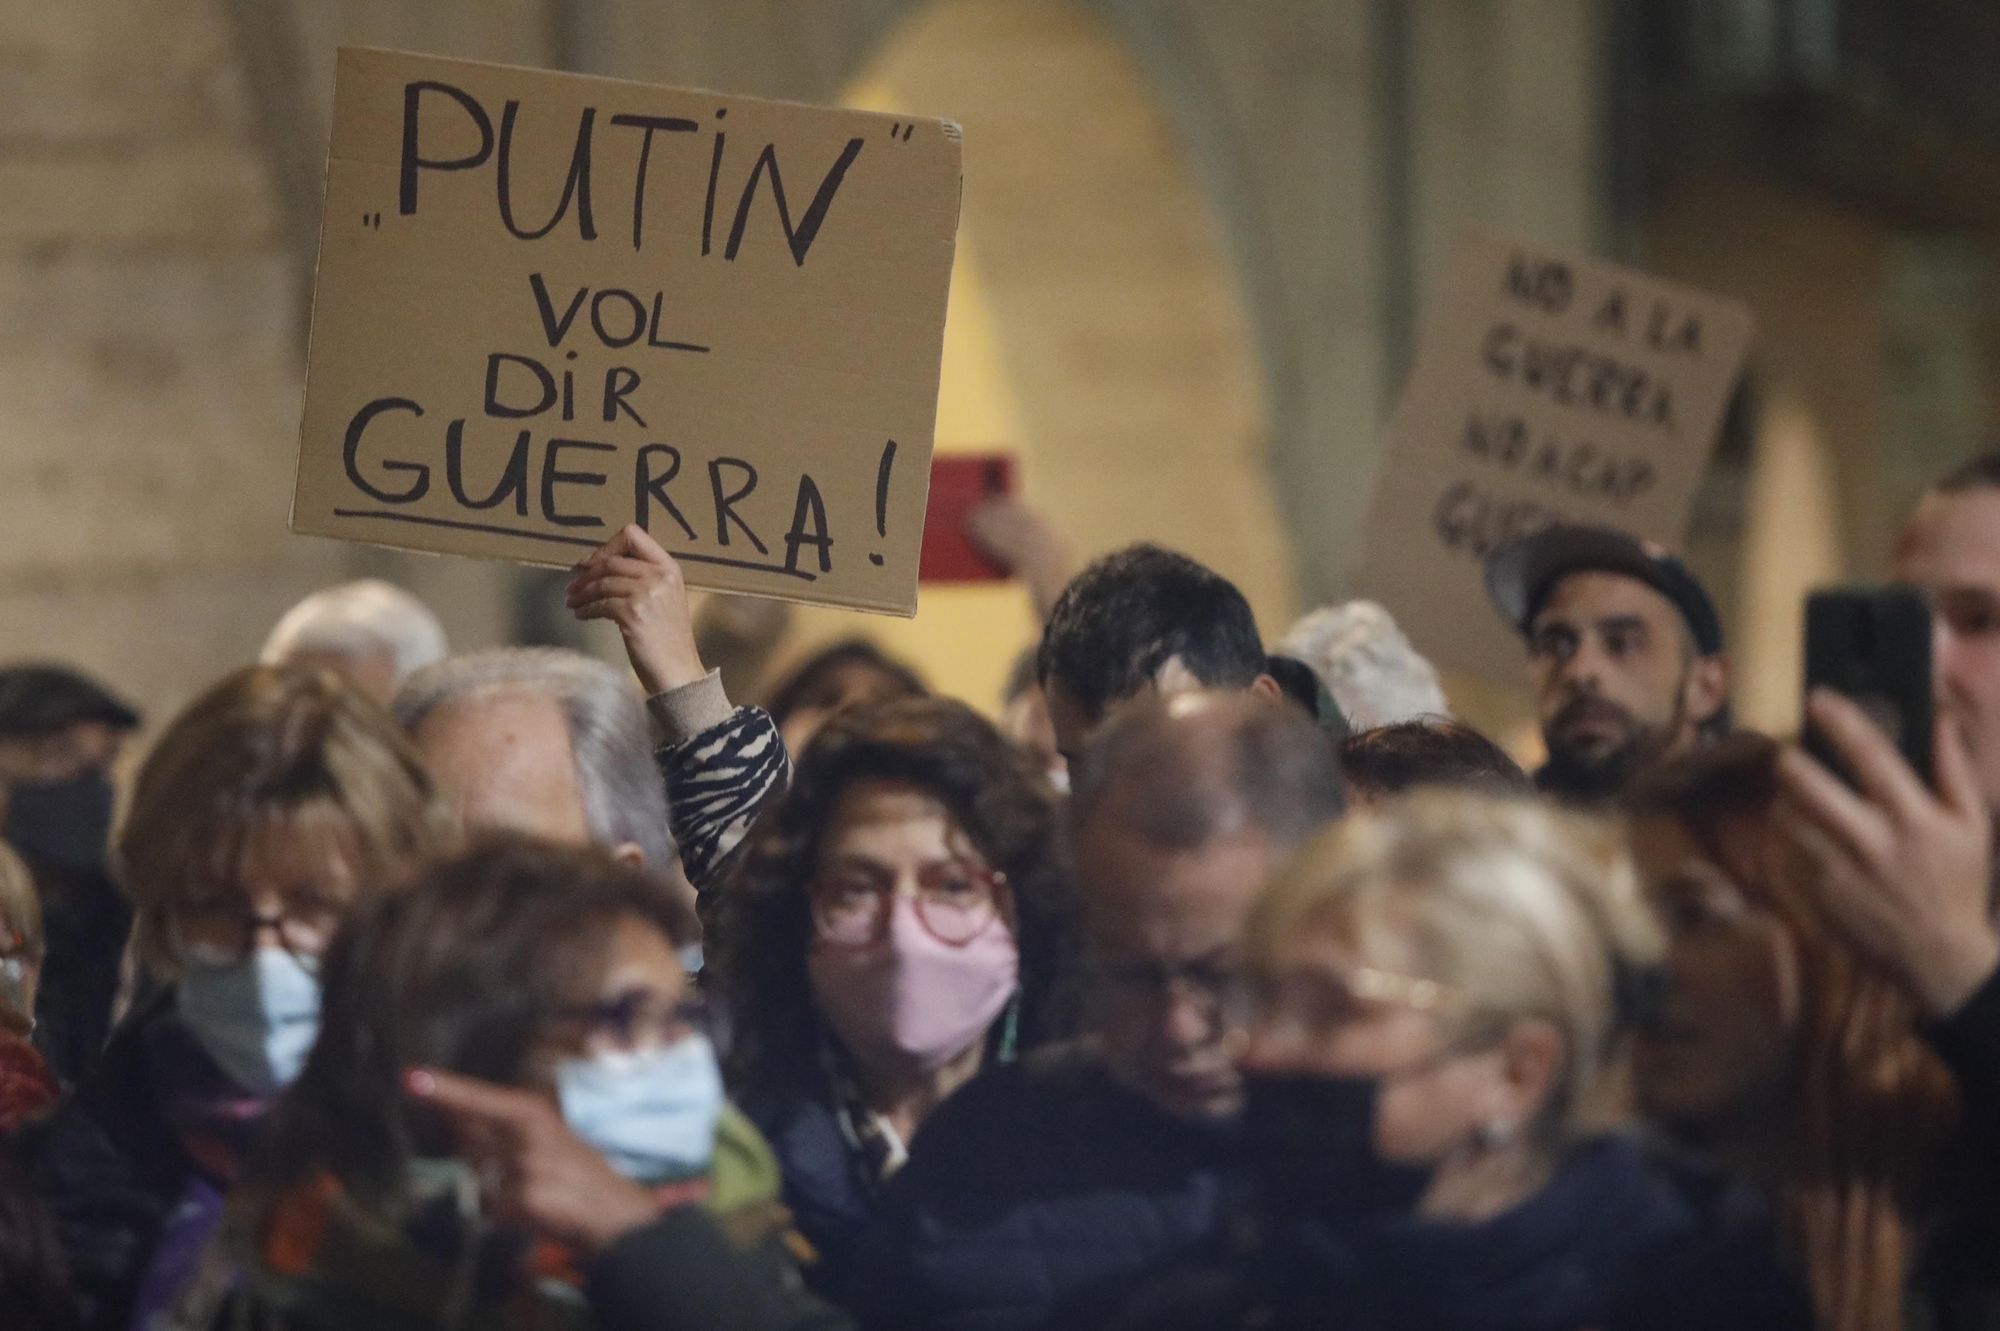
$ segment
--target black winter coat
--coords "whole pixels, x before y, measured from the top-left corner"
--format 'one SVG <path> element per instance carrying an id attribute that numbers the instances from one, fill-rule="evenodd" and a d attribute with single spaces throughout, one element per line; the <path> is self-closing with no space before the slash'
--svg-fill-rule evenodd
<path id="1" fill-rule="evenodd" d="M 1806 1292 L 1775 1251 L 1767 1214 L 1751 1195 L 1710 1172 L 1666 1164 L 1625 1139 L 1608 1138 L 1579 1149 L 1536 1196 L 1492 1220 L 1464 1225 L 1400 1216 L 1338 1224 L 1304 1219 L 1269 1224 L 1262 1238 L 1231 1259 L 1161 1271 L 1100 1326 L 1116 1331 L 1218 1331 L 1254 1327 L 1277 1331 L 1748 1331 L 1811 1331 L 1812 1317 Z"/>
<path id="2" fill-rule="evenodd" d="M 36 1001 L 35 1041 L 59 1080 L 66 1086 L 82 1083 L 102 1056 L 120 983 L 121 964 L 133 913 L 122 891 L 104 874 L 62 872 L 29 857 L 43 909 L 46 949 Z"/>
<path id="3" fill-rule="evenodd" d="M 1095 1056 L 1077 1050 L 1054 1050 L 981 1075 L 935 1111 L 917 1136 L 907 1165 L 892 1179 L 877 1220 L 857 1257 L 848 1302 L 866 1326 L 888 1330 L 919 1327 L 941 1331 L 992 1331 L 1039 1326 L 1051 1318 L 1080 1326 L 1096 1324 L 1095 1309 L 1156 1263 L 1211 1240 L 1240 1186 L 1233 1130 L 1173 1119 L 1115 1082 Z"/>
<path id="4" fill-rule="evenodd" d="M 879 1189 L 859 1148 L 849 1141 L 833 1108 L 822 1100 L 798 1094 L 781 1096 L 751 1094 L 740 1101 L 741 1107 L 769 1143 L 781 1169 L 784 1203 L 791 1212 L 797 1232 L 814 1251 L 805 1273 L 809 1286 L 831 1297 L 846 1286 L 854 1246 L 875 1215 Z"/>
<path id="5" fill-rule="evenodd" d="M 1953 1073 L 1960 1095 L 1961 1127 L 1942 1171 L 1944 1187 L 1937 1224 L 1928 1236 L 1910 1285 L 1908 1324 L 1919 1331 L 2000 1331 L 2000 971 L 1996 971 L 1958 1012 L 1926 1029 L 1925 1036 Z"/>
<path id="6" fill-rule="evenodd" d="M 22 1133 L 17 1150 L 30 1186 L 50 1215 L 67 1260 L 84 1327 L 91 1331 L 126 1331 L 137 1286 L 146 1273 L 167 1215 L 188 1185 L 194 1166 L 159 1110 L 149 1072 L 145 1041 L 147 1025 L 170 1007 L 170 997 L 162 994 L 151 1006 L 130 1016 L 114 1035 L 93 1075 L 54 1114 Z"/>
<path id="7" fill-rule="evenodd" d="M 783 1252 L 745 1252 L 735 1247 L 707 1214 L 696 1207 L 683 1207 L 612 1245 L 591 1266 L 585 1293 L 600 1331 L 842 1331 L 851 1331 L 851 1323 L 841 1314 L 798 1290 Z"/>

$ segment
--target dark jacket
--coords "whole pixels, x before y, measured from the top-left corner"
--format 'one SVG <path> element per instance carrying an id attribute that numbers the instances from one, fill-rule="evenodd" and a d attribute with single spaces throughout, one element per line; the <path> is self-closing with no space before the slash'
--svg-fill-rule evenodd
<path id="1" fill-rule="evenodd" d="M 746 1252 L 732 1245 L 720 1225 L 698 1208 L 684 1207 L 668 1213 L 654 1224 L 628 1234 L 599 1256 L 589 1269 L 585 1293 L 599 1331 L 807 1331 L 843 1331 L 851 1326 L 846 1318 L 801 1291 L 783 1255 L 759 1251 Z"/>
<path id="2" fill-rule="evenodd" d="M 64 1105 L 22 1135 L 22 1149 L 30 1184 L 50 1213 L 71 1268 L 85 1327 L 92 1331 L 124 1331 L 137 1312 L 155 1313 L 168 1307 L 193 1272 L 222 1215 L 222 1200 L 260 1136 L 269 1100 L 248 1094 L 232 1083 L 175 1015 L 173 990 L 166 988 L 130 1015 L 114 1034 L 97 1069 Z"/>
<path id="3" fill-rule="evenodd" d="M 1923 1035 L 1952 1072 L 1959 1092 L 1962 1128 L 1946 1154 L 1937 1222 L 1922 1249 L 1910 1285 L 1910 1325 L 1928 1331 L 2000 1331 L 2000 971 L 1996 971 L 1958 1012 L 1925 1028 Z"/>
<path id="4" fill-rule="evenodd" d="M 846 1287 L 855 1245 L 875 1215 L 879 1190 L 860 1151 L 848 1139 L 833 1108 L 824 1097 L 767 1094 L 746 1096 L 740 1106 L 766 1139 L 778 1161 L 783 1181 L 782 1201 L 791 1212 L 796 1230 L 812 1250 L 805 1273 L 814 1290 L 833 1295 Z"/>
<path id="5" fill-rule="evenodd" d="M 1094 1054 L 1074 1048 L 1053 1050 L 982 1075 L 934 1112 L 914 1142 L 909 1161 L 888 1187 L 879 1218 L 856 1261 L 848 1301 L 867 1326 L 883 1328 L 1026 1328 L 1059 1312 L 1083 1326 L 1095 1319 L 1083 1313 L 1157 1263 L 1212 1239 L 1240 1185 L 1232 1131 L 1173 1119 L 1114 1081 Z"/>
<path id="6" fill-rule="evenodd" d="M 1218 1263 L 1164 1270 L 1131 1297 L 1122 1312 L 1099 1323 L 1115 1331 L 1221 1331 L 1241 1327 L 1346 1331 L 1810 1331 L 1810 1301 L 1774 1250 L 1767 1214 L 1748 1195 L 1712 1173 L 1662 1162 L 1625 1139 L 1607 1138 L 1579 1149 L 1536 1196 L 1494 1219 L 1468 1225 L 1401 1216 L 1342 1225 L 1305 1219 L 1274 1225 L 1243 1253 Z"/>
<path id="7" fill-rule="evenodd" d="M 125 1331 L 136 1289 L 144 1277 L 168 1214 L 189 1183 L 195 1167 L 165 1118 L 153 1088 L 145 1031 L 169 1004 L 164 996 L 120 1025 L 94 1074 L 53 1115 L 24 1132 L 20 1148 L 29 1183 L 50 1214 L 70 1268 L 84 1326 L 92 1331 Z"/>
<path id="8" fill-rule="evenodd" d="M 61 871 L 23 852 L 32 869 L 43 909 L 46 949 L 36 1001 L 35 1041 L 59 1080 L 68 1086 L 81 1083 L 94 1067 L 104 1048 L 119 987 L 122 960 L 133 912 L 120 889 L 103 873 Z"/>

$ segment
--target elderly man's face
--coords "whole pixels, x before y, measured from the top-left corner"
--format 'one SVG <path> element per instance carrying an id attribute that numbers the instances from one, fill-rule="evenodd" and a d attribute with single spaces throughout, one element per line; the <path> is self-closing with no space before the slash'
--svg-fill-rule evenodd
<path id="1" fill-rule="evenodd" d="M 592 840 L 577 780 L 572 745 L 563 711 L 553 699 L 532 693 L 500 690 L 458 698 L 431 711 L 411 735 L 450 806 L 467 829 L 508 829 L 571 844 L 588 844 Z"/>
<path id="2" fill-rule="evenodd" d="M 1241 1080 L 1235 1063 L 1239 1034 L 1232 1029 L 1226 998 L 1239 977 L 1241 934 L 1250 906 L 1273 867 L 1275 850 L 1263 832 L 1249 828 L 1194 850 L 1163 849 L 1134 834 L 1111 809 L 1094 816 L 1078 840 L 1078 869 L 1098 971 L 1096 987 L 1098 1030 L 1107 1064 L 1121 1081 L 1171 1114 L 1192 1118 L 1225 1118 L 1241 1109 Z"/>

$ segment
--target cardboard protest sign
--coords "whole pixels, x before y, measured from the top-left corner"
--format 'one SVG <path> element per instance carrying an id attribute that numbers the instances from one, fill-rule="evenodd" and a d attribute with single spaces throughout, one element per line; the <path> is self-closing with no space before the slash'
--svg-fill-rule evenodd
<path id="1" fill-rule="evenodd" d="M 1360 591 L 1386 604 L 1422 652 L 1444 665 L 1512 681 L 1522 678 L 1520 640 L 1494 611 L 1483 588 L 1483 557 L 1508 538 L 1562 522 L 1609 526 L 1676 547 L 1749 347 L 1753 323 L 1743 305 L 1594 259 L 1560 253 L 1475 231 L 1459 243 L 1421 333 L 1413 370 L 1390 428 L 1367 528 Z"/>
<path id="2" fill-rule="evenodd" d="M 340 51 L 292 529 L 400 547 L 565 566 L 635 520 L 682 560 L 691 585 L 912 615 L 960 194 L 960 141 L 955 125 L 365 49 Z"/>

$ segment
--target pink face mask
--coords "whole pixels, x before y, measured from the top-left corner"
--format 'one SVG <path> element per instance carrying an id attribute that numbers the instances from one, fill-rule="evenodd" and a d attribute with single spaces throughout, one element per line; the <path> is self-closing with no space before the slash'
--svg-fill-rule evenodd
<path id="1" fill-rule="evenodd" d="M 982 1037 L 1017 990 L 1019 950 L 1006 921 L 996 918 L 963 947 L 944 943 L 922 925 L 911 899 L 899 893 L 892 902 L 886 936 L 861 947 L 814 941 L 807 966 L 822 1011 L 835 1033 L 855 1056 L 870 1064 L 936 1070 Z"/>

